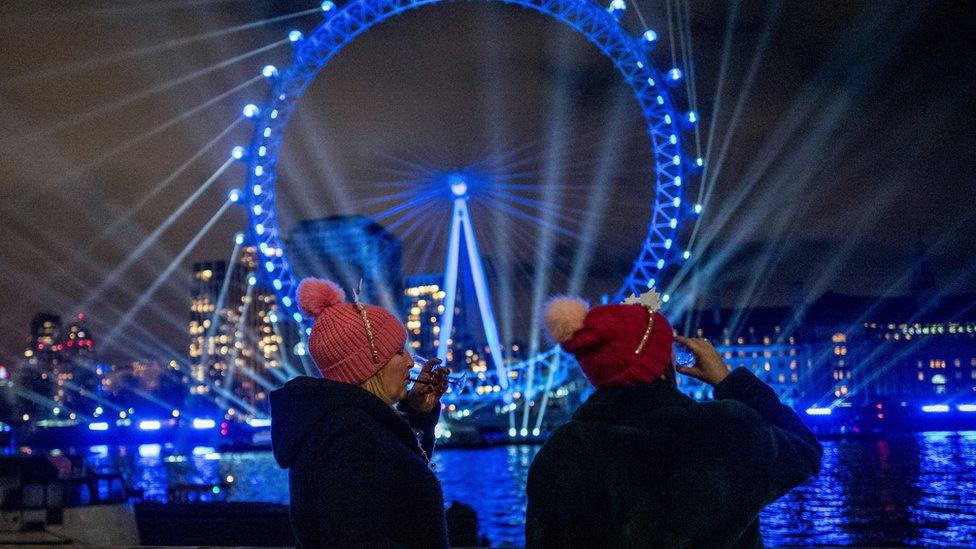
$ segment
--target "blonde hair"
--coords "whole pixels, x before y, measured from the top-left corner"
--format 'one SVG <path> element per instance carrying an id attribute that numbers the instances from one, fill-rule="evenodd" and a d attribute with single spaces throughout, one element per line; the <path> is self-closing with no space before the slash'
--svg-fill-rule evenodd
<path id="1" fill-rule="evenodd" d="M 386 404 L 390 406 L 394 405 L 394 400 L 387 392 L 383 384 L 379 378 L 379 371 L 360 384 L 360 387 L 382 400 Z"/>

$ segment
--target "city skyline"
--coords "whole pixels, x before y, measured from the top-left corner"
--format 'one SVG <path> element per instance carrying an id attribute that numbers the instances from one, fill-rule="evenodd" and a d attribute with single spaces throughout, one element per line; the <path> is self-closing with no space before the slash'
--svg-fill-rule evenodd
<path id="1" fill-rule="evenodd" d="M 712 181 L 695 252 L 709 282 L 725 288 L 727 304 L 787 304 L 790 284 L 802 279 L 815 297 L 828 289 L 858 294 L 908 293 L 901 273 L 912 270 L 919 242 L 929 245 L 941 288 L 952 293 L 974 288 L 973 241 L 956 236 L 974 233 L 971 156 L 945 151 L 933 143 L 952 143 L 957 151 L 972 150 L 972 120 L 965 110 L 974 70 L 955 57 L 927 54 L 963 43 L 970 18 L 951 2 L 920 6 L 852 4 L 814 9 L 743 4 L 735 15 L 726 63 L 721 63 L 729 6 L 691 10 L 700 116 L 711 144 L 707 178 Z M 110 55 L 92 36 L 113 36 L 116 53 L 206 32 L 205 19 L 227 27 L 301 11 L 305 3 L 257 3 L 234 10 L 201 8 L 210 18 L 188 9 L 158 8 L 174 25 L 161 30 L 144 12 L 83 10 L 38 2 L 5 18 L 3 69 L 12 77 L 0 86 L 10 125 L 1 156 L 5 204 L 26 206 L 0 218 L 9 245 L 1 253 L 0 349 L 8 353 L 22 342 L 21 328 L 38 309 L 68 315 L 83 310 L 110 329 L 138 302 L 141 293 L 212 213 L 211 207 L 242 180 L 236 167 L 227 168 L 198 203 L 112 281 L 104 282 L 248 135 L 244 124 L 231 125 L 241 106 L 264 94 L 252 88 L 237 90 L 186 123 L 184 131 L 161 148 L 164 131 L 133 142 L 180 112 L 205 102 L 258 73 L 268 60 L 281 64 L 287 56 L 276 50 L 211 73 L 211 78 L 130 102 L 128 96 L 170 84 L 185 74 L 280 39 L 291 27 L 306 29 L 316 16 L 259 26 L 193 58 L 184 47 L 132 55 L 154 70 L 117 69 L 110 63 L 83 64 Z M 367 208 L 408 160 L 440 170 L 516 150 L 514 160 L 526 160 L 530 180 L 541 179 L 549 153 L 564 159 L 559 167 L 569 185 L 591 184 L 606 128 L 616 128 L 617 171 L 609 210 L 615 213 L 595 237 L 605 252 L 590 268 L 585 294 L 595 297 L 614 288 L 628 269 L 648 214 L 641 186 L 648 170 L 634 113 L 607 63 L 583 42 L 532 16 L 494 7 L 443 7 L 420 18 L 404 18 L 347 51 L 301 104 L 282 159 L 280 205 L 283 221 L 347 213 L 376 214 L 380 207 Z M 174 273 L 126 324 L 171 335 L 180 323 L 180 274 Z M 185 272 L 193 261 L 229 255 L 234 233 L 244 227 L 242 212 L 227 215 L 178 268 Z M 563 142 L 583 168 L 570 170 L 566 151 L 548 151 L 546 130 L 560 119 L 572 137 Z M 423 36 L 436 36 L 429 58 L 411 58 Z M 65 192 L 68 179 L 83 193 L 49 201 L 45 191 Z M 460 32 L 473 17 L 486 21 L 484 35 Z M 647 9 L 649 25 L 666 29 L 664 10 Z M 507 254 L 486 240 L 486 262 L 501 261 Z M 450 59 L 468 59 L 478 74 L 460 73 Z M 408 239 L 405 258 L 416 262 L 419 238 Z M 492 116 L 492 102 L 513 106 L 505 116 Z M 575 247 L 569 239 L 557 242 L 554 258 Z M 487 39 L 504 30 L 512 39 L 506 46 Z M 498 82 L 500 96 L 488 95 L 482 81 Z M 670 61 L 664 44 L 654 53 L 663 66 Z M 516 266 L 533 262 L 515 249 Z M 44 16 L 51 25 L 19 25 Z M 624 23 L 636 27 L 635 14 L 628 10 Z M 833 113 L 831 119 L 811 118 L 811 113 Z M 498 147 L 484 141 L 495 130 Z M 227 129 L 210 147 L 217 129 Z M 65 32 L 83 24 L 87 32 Z M 179 168 L 198 151 L 198 160 Z"/>
<path id="2" fill-rule="evenodd" d="M 970 407 L 976 385 L 976 295 L 945 297 L 920 292 L 914 296 L 873 300 L 829 292 L 814 302 L 799 300 L 789 307 L 765 307 L 741 310 L 713 307 L 696 311 L 684 322 L 691 335 L 711 338 L 730 367 L 745 366 L 771 386 L 785 403 L 792 406 L 839 406 L 869 406 L 874 402 L 892 404 L 948 402 Z M 1 382 L 9 390 L 11 381 L 34 396 L 23 410 L 24 418 L 47 421 L 58 420 L 76 419 L 76 413 L 98 420 L 106 398 L 124 415 L 125 407 L 134 405 L 146 415 L 146 404 L 164 411 L 211 414 L 210 406 L 193 405 L 203 395 L 243 414 L 241 419 L 258 417 L 267 410 L 262 397 L 253 393 L 255 382 L 275 384 L 298 372 L 275 372 L 281 339 L 275 339 L 269 355 L 266 342 L 242 334 L 226 341 L 220 338 L 242 325 L 273 338 L 277 330 L 260 330 L 274 312 L 273 296 L 249 280 L 254 264 L 246 249 L 229 280 L 233 282 L 231 302 L 241 302 L 218 311 L 208 304 L 221 301 L 219 285 L 195 290 L 192 311 L 204 313 L 199 318 L 220 318 L 225 327 L 214 331 L 213 352 L 220 343 L 235 350 L 218 354 L 237 358 L 238 378 L 232 382 L 222 357 L 202 371 L 209 381 L 202 386 L 193 360 L 199 360 L 200 341 L 190 345 L 188 369 L 180 367 L 171 357 L 151 357 L 135 362 L 107 361 L 95 354 L 97 338 L 84 323 L 83 315 L 64 324 L 57 316 L 37 314 L 31 324 L 31 342 L 21 360 Z M 435 345 L 428 328 L 416 318 L 427 305 L 442 313 L 437 305 L 443 297 L 438 276 L 411 277 L 405 288 L 404 315 L 415 348 Z M 457 346 L 464 351 L 465 368 L 476 376 L 488 370 L 487 358 L 480 353 L 485 342 Z M 195 264 L 197 282 L 213 280 L 223 266 L 212 262 Z M 709 398 L 710 389 L 689 379 L 680 379 L 679 388 L 698 399 Z M 268 295 L 266 305 L 250 311 L 247 298 Z M 878 421 L 906 413 L 897 409 L 879 413 Z M 241 312 L 263 321 L 242 323 Z M 201 339 L 193 330 L 199 320 L 190 324 L 190 341 Z M 264 353 L 262 361 L 248 360 L 252 353 Z M 512 345 L 511 353 L 517 357 L 519 348 Z"/>
<path id="3" fill-rule="evenodd" d="M 270 248 L 251 245 L 239 234 L 230 259 L 193 263 L 184 350 L 125 361 L 96 353 L 98 340 L 81 312 L 67 324 L 56 315 L 38 314 L 31 321 L 29 343 L 20 360 L 0 370 L 0 429 L 127 430 L 128 435 L 181 428 L 206 431 L 220 425 L 220 437 L 243 436 L 268 425 L 270 392 L 298 374 L 316 374 L 296 325 L 278 308 L 277 296 L 260 272 Z M 730 369 L 745 368 L 767 384 L 783 403 L 805 414 L 824 429 L 904 429 L 924 414 L 976 412 L 976 294 L 939 296 L 929 264 L 923 260 L 910 275 L 911 296 L 868 298 L 827 292 L 813 300 L 795 283 L 789 307 L 726 308 L 714 294 L 707 306 L 670 317 L 680 332 L 710 339 Z M 389 278 L 401 274 L 400 240 L 371 219 L 360 216 L 333 217 L 296 223 L 289 244 L 311 275 L 322 269 L 343 273 L 369 279 L 369 295 L 397 304 L 393 308 L 403 319 L 411 352 L 443 357 L 462 381 L 445 405 L 441 435 L 471 444 L 542 437 L 564 421 L 591 389 L 571 356 L 547 342 L 537 349 L 522 340 L 492 341 L 478 287 L 485 284 L 475 241 L 465 242 L 444 263 L 457 271 Z M 713 399 L 711 386 L 679 375 L 677 389 L 697 400 Z M 465 215 L 465 192 L 455 192 L 456 223 Z M 449 325 L 451 332 L 447 338 L 438 332 Z"/>
<path id="4" fill-rule="evenodd" d="M 915 270 L 903 283 L 911 290 L 906 294 L 894 295 L 889 291 L 883 292 L 873 295 L 860 295 L 856 296 L 866 311 L 873 309 L 871 298 L 877 298 L 878 302 L 886 299 L 899 298 L 917 299 L 947 295 L 942 289 L 935 286 L 937 278 L 928 264 L 924 263 L 915 265 Z M 397 311 L 406 323 L 411 315 L 408 304 L 411 295 L 403 290 L 409 289 L 409 280 L 419 278 L 431 283 L 432 279 L 443 277 L 441 273 L 422 273 L 404 274 L 399 277 L 400 300 L 392 309 Z M 699 316 L 716 308 L 736 310 L 735 306 L 730 307 L 726 299 L 717 292 L 718 287 L 705 290 L 700 290 L 695 308 L 690 311 L 692 317 Z M 179 346 L 169 348 L 175 352 L 152 355 L 144 352 L 140 354 L 131 354 L 105 355 L 108 361 L 124 362 L 129 361 L 164 359 L 168 361 L 176 357 L 189 358 L 191 364 L 196 355 L 185 352 L 185 342 L 180 341 Z M 801 283 L 794 281 L 789 302 L 770 305 L 761 305 L 740 308 L 740 310 L 794 305 L 799 298 L 803 304 L 811 304 L 826 296 L 839 293 L 832 288 L 823 289 L 821 295 L 806 295 L 807 288 Z M 244 246 L 245 251 L 238 257 L 242 265 L 249 260 L 252 265 L 251 270 L 246 272 L 254 279 L 263 300 L 273 299 L 273 294 L 266 280 L 262 278 L 254 259 L 255 247 Z M 316 219 L 302 220 L 296 223 L 294 229 L 314 227 L 317 222 L 327 221 L 333 223 L 337 220 L 352 219 L 356 227 L 376 224 L 373 220 L 357 215 L 350 216 L 332 216 L 327 219 Z M 197 280 L 200 275 L 199 269 L 212 268 L 226 264 L 226 259 L 213 258 L 193 262 L 192 279 Z M 6 362 L 0 358 L 0 365 L 15 364 L 22 356 L 18 349 L 1 350 L 8 358 Z M 187 306 L 193 318 L 200 317 L 198 321 L 203 322 L 203 317 L 196 313 L 195 299 L 191 293 L 186 293 Z M 41 308 L 32 315 L 33 320 L 45 316 L 61 318 L 65 315 Z M 234 279 L 243 289 L 247 284 L 247 277 L 244 271 L 238 268 Z M 76 323 L 90 316 L 82 310 L 67 316 L 75 318 Z M 351 278 L 339 284 L 351 295 L 354 288 Z M 344 272 L 363 268 L 355 264 L 339 269 Z M 588 299 L 595 304 L 608 295 L 593 296 Z M 177 330 L 179 337 L 185 339 L 185 324 Z M 376 225 L 376 234 L 387 234 L 381 225 Z M 367 297 L 377 298 L 380 294 L 374 290 Z M 225 271 L 220 270 L 217 278 L 222 278 Z M 244 292 L 240 290 L 239 300 L 244 298 Z M 681 333 L 681 325 L 676 325 L 676 329 Z M 323 263 L 313 269 L 321 270 Z M 800 296 L 795 295 L 797 291 L 801 292 Z"/>
<path id="5" fill-rule="evenodd" d="M 962 546 L 976 539 L 976 416 L 976 64 L 968 60 L 976 34 L 976 9 L 963 0 L 786 2 L 772 0 L 34 0 L 5 3 L 0 20 L 0 441 L 4 458 L 0 540 L 119 546 L 321 546 L 326 539 L 421 539 L 453 546 L 526 546 L 566 529 L 568 539 L 713 540 L 774 546 Z M 420 496 L 384 515 L 382 501 L 405 490 Z M 581 509 L 572 497 L 597 494 L 613 509 Z M 708 528 L 675 528 L 688 517 Z M 417 520 L 395 520 L 408 507 Z"/>

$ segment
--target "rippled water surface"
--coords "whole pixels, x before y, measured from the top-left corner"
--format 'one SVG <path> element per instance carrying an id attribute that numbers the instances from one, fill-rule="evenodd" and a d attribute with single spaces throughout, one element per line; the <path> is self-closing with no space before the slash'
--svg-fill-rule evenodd
<path id="1" fill-rule="evenodd" d="M 767 546 L 817 545 L 877 546 L 881 545 L 976 546 L 976 432 L 893 435 L 882 438 L 824 441 L 825 455 L 821 474 L 766 508 L 762 516 L 762 528 Z M 119 467 L 133 484 L 144 489 L 147 497 L 163 499 L 170 484 L 214 483 L 232 476 L 229 500 L 288 503 L 287 474 L 276 466 L 270 452 L 216 453 L 200 447 L 185 455 L 171 455 L 165 448 L 146 446 L 137 448 L 92 448 L 91 462 L 106 468 Z M 523 542 L 524 492 L 528 468 L 537 449 L 528 445 L 478 450 L 442 450 L 435 453 L 435 470 L 441 480 L 446 501 L 459 500 L 476 508 L 484 531 L 494 545 L 518 545 Z"/>

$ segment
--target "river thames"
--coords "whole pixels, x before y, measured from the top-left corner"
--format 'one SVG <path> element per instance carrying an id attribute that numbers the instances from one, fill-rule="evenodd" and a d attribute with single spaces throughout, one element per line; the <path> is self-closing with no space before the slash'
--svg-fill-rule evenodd
<path id="1" fill-rule="evenodd" d="M 771 505 L 762 513 L 762 529 L 767 546 L 827 545 L 836 546 L 976 546 L 976 431 L 960 432 L 935 432 L 825 441 L 822 473 Z M 137 448 L 93 447 L 88 461 L 100 469 L 121 471 L 132 486 L 143 489 L 147 499 L 165 499 L 168 486 L 191 483 L 218 483 L 232 478 L 227 499 L 234 501 L 261 501 L 288 504 L 287 472 L 278 468 L 269 452 L 218 452 L 202 447 L 181 455 L 152 444 Z M 512 446 L 484 449 L 436 451 L 433 464 L 442 484 L 446 503 L 458 500 L 476 508 L 483 532 L 493 545 L 522 545 L 526 476 L 537 446 Z"/>

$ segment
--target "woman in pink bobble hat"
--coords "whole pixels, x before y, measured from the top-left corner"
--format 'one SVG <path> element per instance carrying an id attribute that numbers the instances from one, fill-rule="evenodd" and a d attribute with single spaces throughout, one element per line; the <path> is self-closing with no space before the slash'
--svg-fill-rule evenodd
<path id="1" fill-rule="evenodd" d="M 441 396 L 446 392 L 448 368 L 431 371 L 438 361 L 428 361 L 412 390 L 407 393 L 408 372 L 414 361 L 405 349 L 406 329 L 394 315 L 380 307 L 346 302 L 343 290 L 330 280 L 304 279 L 298 289 L 298 301 L 305 314 L 314 319 L 308 341 L 308 349 L 323 377 L 297 377 L 270 394 L 272 413 L 272 448 L 278 464 L 289 470 L 290 516 L 298 547 L 446 547 L 448 543 L 441 486 L 428 465 L 434 442 L 433 429 L 439 418 Z"/>

